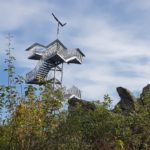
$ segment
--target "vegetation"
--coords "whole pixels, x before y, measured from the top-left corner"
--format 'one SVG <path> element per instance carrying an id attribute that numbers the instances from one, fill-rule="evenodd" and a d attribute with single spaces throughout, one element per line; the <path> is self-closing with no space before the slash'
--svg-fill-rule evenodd
<path id="1" fill-rule="evenodd" d="M 23 86 L 23 78 L 20 76 L 16 76 L 14 67 L 12 62 L 16 59 L 11 54 L 9 49 L 6 54 L 7 56 L 6 63 L 7 67 L 5 70 L 8 74 L 8 85 L 4 85 L 0 87 L 0 109 L 1 113 L 0 124 L 0 150 L 71 150 L 150 150 L 150 89 L 145 89 L 141 95 L 140 99 L 136 103 L 136 111 L 128 114 L 129 115 L 124 115 L 118 107 L 115 111 L 110 111 L 111 103 L 112 101 L 108 95 L 104 95 L 104 103 L 92 103 L 94 109 L 83 109 L 81 103 L 77 103 L 76 108 L 71 111 L 63 108 L 63 103 L 64 101 L 62 91 L 54 91 L 51 86 L 51 84 L 45 82 L 45 84 L 36 88 L 34 86 L 28 85 Z M 4 116 L 3 112 L 4 110 L 8 112 Z"/>

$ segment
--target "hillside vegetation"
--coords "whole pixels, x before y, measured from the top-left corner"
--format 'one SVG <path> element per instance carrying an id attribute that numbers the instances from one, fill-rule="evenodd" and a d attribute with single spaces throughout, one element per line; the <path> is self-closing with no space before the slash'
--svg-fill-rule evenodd
<path id="1" fill-rule="evenodd" d="M 150 148 L 150 85 L 147 85 L 143 90 L 140 97 L 134 99 L 130 93 L 125 88 L 117 88 L 121 101 L 116 106 L 114 110 L 110 110 L 112 99 L 106 94 L 102 103 L 94 102 L 89 102 L 73 99 L 69 101 L 69 109 L 64 109 L 63 104 L 64 102 L 62 90 L 53 90 L 51 84 L 45 82 L 45 84 L 36 88 L 30 85 L 24 85 L 24 80 L 22 77 L 15 74 L 15 68 L 13 64 L 14 59 L 8 51 L 7 54 L 8 57 L 5 61 L 7 66 L 5 70 L 8 74 L 8 85 L 0 85 L 0 109 L 1 113 L 0 118 L 0 150 L 149 150 Z"/>

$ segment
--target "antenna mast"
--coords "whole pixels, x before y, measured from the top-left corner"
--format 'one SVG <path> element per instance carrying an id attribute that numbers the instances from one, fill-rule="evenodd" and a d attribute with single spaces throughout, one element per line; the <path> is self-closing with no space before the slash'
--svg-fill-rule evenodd
<path id="1" fill-rule="evenodd" d="M 62 27 L 66 25 L 68 23 L 64 23 L 64 25 L 52 12 L 52 15 L 57 22 L 58 23 L 57 28 L 57 38 L 58 40 L 59 29 L 60 25 Z"/>

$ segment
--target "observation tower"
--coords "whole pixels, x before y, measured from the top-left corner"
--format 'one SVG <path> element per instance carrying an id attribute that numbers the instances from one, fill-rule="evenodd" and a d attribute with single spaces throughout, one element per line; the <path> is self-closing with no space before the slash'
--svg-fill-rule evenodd
<path id="1" fill-rule="evenodd" d="M 85 56 L 82 51 L 78 48 L 73 49 L 69 49 L 58 39 L 59 27 L 60 23 L 61 23 L 58 19 L 54 17 L 57 22 L 58 22 L 57 35 L 57 39 L 52 42 L 46 46 L 39 43 L 35 43 L 33 44 L 25 50 L 28 52 L 28 59 L 38 61 L 34 69 L 30 71 L 30 72 L 26 74 L 26 83 L 29 84 L 34 84 L 41 85 L 43 84 L 43 80 L 45 80 L 51 83 L 52 83 L 54 89 L 62 88 L 63 72 L 63 65 L 64 63 L 69 64 L 82 64 L 83 58 Z M 81 98 L 81 91 L 76 87 L 74 86 L 70 89 L 66 90 L 66 95 L 69 95 L 70 99 L 72 97 L 75 97 L 79 99 Z M 62 24 L 63 26 L 66 24 Z M 55 15 L 53 14 L 52 14 L 53 16 Z"/>

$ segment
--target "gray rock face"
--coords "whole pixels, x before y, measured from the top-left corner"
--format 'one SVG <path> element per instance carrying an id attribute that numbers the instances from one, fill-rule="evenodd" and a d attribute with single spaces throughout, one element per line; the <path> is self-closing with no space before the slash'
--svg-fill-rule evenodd
<path id="1" fill-rule="evenodd" d="M 150 99 L 150 84 L 149 84 L 144 87 L 140 96 L 140 104 L 145 105 L 148 103 L 149 103 Z"/>
<path id="2" fill-rule="evenodd" d="M 71 98 L 73 99 L 69 99 L 68 102 L 69 106 L 68 107 L 69 112 L 76 111 L 78 105 L 80 105 L 82 109 L 86 111 L 90 110 L 94 110 L 96 108 L 94 104 L 91 102 L 86 101 L 84 100 L 80 100 L 76 98 Z"/>
<path id="3" fill-rule="evenodd" d="M 128 89 L 121 87 L 117 87 L 117 91 L 121 99 L 119 103 L 117 104 L 121 109 L 124 113 L 134 112 L 133 111 L 135 110 L 135 106 L 134 103 L 136 100 L 136 99 L 133 95 Z"/>

